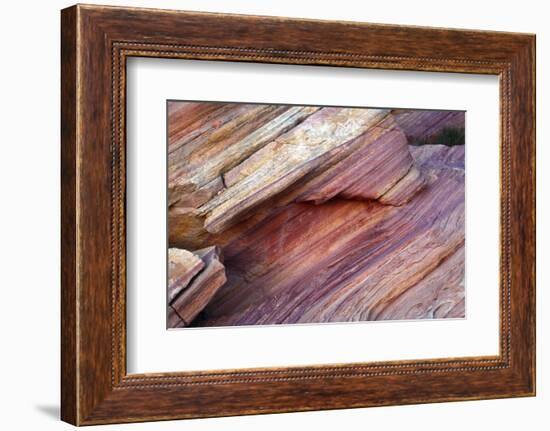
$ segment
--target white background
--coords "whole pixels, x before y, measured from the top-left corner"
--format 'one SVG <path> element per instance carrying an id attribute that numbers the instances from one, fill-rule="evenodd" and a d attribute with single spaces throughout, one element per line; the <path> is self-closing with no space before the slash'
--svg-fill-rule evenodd
<path id="1" fill-rule="evenodd" d="M 0 285 L 3 293 L 0 317 L 2 341 L 0 397 L 2 404 L 0 424 L 5 430 L 32 429 L 50 430 L 71 428 L 57 420 L 59 405 L 59 37 L 59 10 L 70 2 L 53 0 L 46 2 L 4 2 L 0 19 L 3 49 L 0 86 L 2 152 L 0 170 L 2 188 Z M 541 169 L 550 163 L 550 151 L 547 145 L 550 129 L 545 120 L 550 117 L 548 53 L 550 49 L 549 15 L 541 1 L 485 2 L 464 0 L 445 5 L 438 1 L 359 2 L 355 0 L 340 0 L 336 2 L 289 1 L 279 0 L 253 2 L 228 0 L 166 1 L 141 0 L 110 2 L 103 3 L 126 5 L 331 19 L 354 20 L 387 23 L 532 32 L 537 32 L 537 90 L 538 190 L 537 217 L 539 221 L 537 246 L 538 250 L 538 397 L 531 398 L 289 414 L 100 427 L 96 429 L 197 430 L 317 429 L 326 430 L 354 428 L 425 430 L 464 430 L 488 427 L 500 430 L 547 429 L 550 421 L 549 323 L 550 298 L 544 288 L 548 286 L 550 273 L 543 263 L 549 261 L 550 231 L 542 221 L 550 217 L 550 197 L 545 186 L 550 185 L 550 171 Z"/>
<path id="2" fill-rule="evenodd" d="M 498 355 L 499 341 L 499 225 L 494 221 L 499 219 L 499 84 L 497 76 L 396 71 L 388 71 L 281 65 L 262 65 L 147 58 L 130 60 L 128 64 L 127 225 L 128 373 L 341 363 L 450 357 Z M 466 319 L 451 319 L 386 322 L 357 322 L 353 323 L 181 329 L 167 331 L 165 319 L 166 253 L 166 99 L 176 99 L 315 104 L 343 106 L 360 106 L 466 110 Z"/>

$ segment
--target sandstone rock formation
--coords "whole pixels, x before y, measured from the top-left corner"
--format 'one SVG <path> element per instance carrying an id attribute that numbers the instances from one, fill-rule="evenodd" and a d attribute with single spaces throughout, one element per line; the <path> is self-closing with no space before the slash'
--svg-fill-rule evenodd
<path id="1" fill-rule="evenodd" d="M 464 145 L 456 145 L 464 128 L 464 112 L 311 107 L 268 105 L 170 102 L 169 109 L 169 220 L 170 266 L 168 327 L 331 322 L 424 318 L 464 317 Z M 453 146 L 438 144 L 448 138 Z"/>
<path id="2" fill-rule="evenodd" d="M 190 253 L 189 251 L 171 248 L 169 250 L 169 273 L 168 296 L 169 305 L 168 316 L 170 327 L 179 327 L 188 326 L 209 302 L 220 287 L 226 282 L 225 269 L 222 263 L 221 250 L 213 246 Z"/>

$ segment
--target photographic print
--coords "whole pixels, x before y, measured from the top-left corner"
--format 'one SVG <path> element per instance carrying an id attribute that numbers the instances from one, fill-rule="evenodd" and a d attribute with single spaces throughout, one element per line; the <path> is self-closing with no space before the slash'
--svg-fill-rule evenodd
<path id="1" fill-rule="evenodd" d="M 465 318 L 465 111 L 236 103 L 232 102 L 167 101 L 167 197 L 168 201 L 167 328 L 177 328 L 458 318 Z"/>

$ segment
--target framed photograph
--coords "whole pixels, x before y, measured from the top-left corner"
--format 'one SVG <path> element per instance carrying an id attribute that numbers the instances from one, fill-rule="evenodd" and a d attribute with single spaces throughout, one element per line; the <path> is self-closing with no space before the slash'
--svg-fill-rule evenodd
<path id="1" fill-rule="evenodd" d="M 77 5 L 62 11 L 62 185 L 62 420 L 82 425 L 528 396 L 535 395 L 535 35 L 128 8 Z"/>

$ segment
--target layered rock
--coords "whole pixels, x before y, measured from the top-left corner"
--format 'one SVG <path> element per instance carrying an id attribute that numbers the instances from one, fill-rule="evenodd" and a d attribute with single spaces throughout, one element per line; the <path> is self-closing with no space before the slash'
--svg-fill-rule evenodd
<path id="1" fill-rule="evenodd" d="M 465 308 L 464 285 L 464 269 L 465 249 L 463 245 L 456 251 L 444 259 L 432 272 L 401 295 L 378 309 L 375 320 L 385 320 L 445 318 L 464 318 Z"/>
<path id="2" fill-rule="evenodd" d="M 192 253 L 186 250 L 169 248 L 169 273 L 168 296 L 169 307 L 168 312 L 168 327 L 183 327 L 189 325 L 211 300 L 219 288 L 226 282 L 225 270 L 222 260 L 220 248 L 213 246 Z"/>
<path id="3" fill-rule="evenodd" d="M 170 248 L 168 251 L 168 273 L 169 277 L 168 284 L 168 298 L 169 302 L 172 302 L 174 298 L 180 294 L 183 289 L 185 289 L 193 277 L 203 269 L 205 264 L 199 256 L 183 249 Z"/>
<path id="4" fill-rule="evenodd" d="M 237 325 L 402 319 L 411 302 L 396 308 L 390 306 L 409 290 L 420 284 L 441 265 L 464 246 L 464 202 L 463 173 L 452 169 L 427 172 L 427 185 L 416 197 L 401 207 L 385 205 L 375 201 L 366 202 L 343 200 L 329 201 L 323 205 L 291 204 L 282 211 L 250 230 L 247 235 L 236 239 L 225 246 L 228 280 L 225 286 L 206 308 L 206 318 L 195 322 L 196 325 Z M 456 270 L 460 275 L 460 280 L 446 277 L 443 281 L 448 289 L 453 289 L 458 293 L 452 317 L 465 314 L 459 303 L 464 293 L 461 286 L 464 268 L 463 261 Z M 442 309 L 436 317 L 445 317 Z M 426 310 L 434 304 L 426 302 Z"/>
<path id="5" fill-rule="evenodd" d="M 177 204 L 181 207 L 188 206 L 196 207 L 206 202 L 224 187 L 222 173 L 230 169 L 280 135 L 300 122 L 319 109 L 314 107 L 293 107 L 273 105 L 221 104 L 222 108 L 211 111 L 206 115 L 191 116 L 193 120 L 188 120 L 189 125 L 169 135 L 169 205 Z M 185 106 L 171 114 L 192 111 L 198 104 L 181 104 Z M 177 123 L 177 117 L 173 121 Z"/>
<path id="6" fill-rule="evenodd" d="M 349 108 L 317 108 L 316 112 L 290 130 L 264 146 L 224 173 L 222 183 L 212 194 L 208 183 L 191 194 L 202 193 L 210 196 L 208 202 L 192 205 L 186 199 L 187 205 L 176 204 L 170 207 L 169 218 L 170 229 L 169 234 L 170 243 L 185 248 L 198 248 L 212 243 L 223 244 L 239 222 L 253 216 L 257 221 L 277 209 L 293 202 L 309 202 L 320 204 L 335 198 L 358 200 L 382 199 L 388 205 L 402 205 L 424 186 L 424 179 L 421 173 L 414 168 L 413 161 L 404 133 L 397 127 L 389 110 Z M 202 176 L 212 177 L 205 173 L 211 165 L 204 164 Z M 169 195 L 176 192 L 170 188 Z"/>
<path id="7" fill-rule="evenodd" d="M 174 274 L 179 286 L 169 291 L 169 326 L 207 326 L 453 317 L 464 317 L 464 146 L 425 145 L 431 139 L 441 140 L 441 131 L 460 126 L 464 113 L 429 111 L 394 111 L 379 109 L 294 107 L 270 105 L 178 103 L 170 107 L 169 119 L 169 240 L 171 247 L 179 247 L 180 263 Z M 207 258 L 200 249 L 214 244 L 224 251 L 224 265 L 216 253 Z M 205 265 L 197 270 L 197 256 Z"/>

